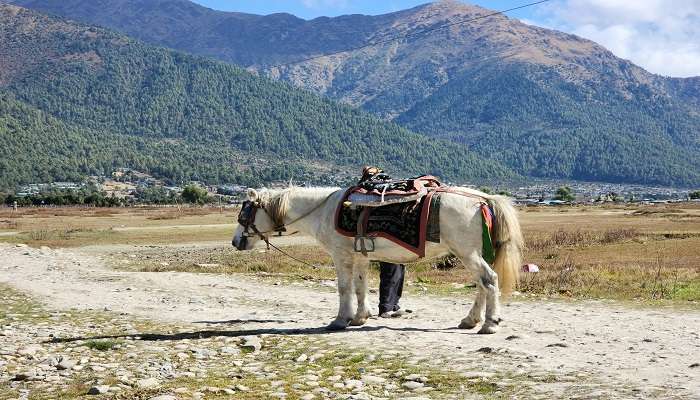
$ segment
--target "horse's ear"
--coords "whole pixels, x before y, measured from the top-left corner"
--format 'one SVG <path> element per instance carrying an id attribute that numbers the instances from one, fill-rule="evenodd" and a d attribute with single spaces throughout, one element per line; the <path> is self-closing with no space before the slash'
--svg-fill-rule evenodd
<path id="1" fill-rule="evenodd" d="M 258 193 L 255 189 L 248 189 L 247 194 L 249 200 L 251 201 L 255 201 L 259 198 Z"/>

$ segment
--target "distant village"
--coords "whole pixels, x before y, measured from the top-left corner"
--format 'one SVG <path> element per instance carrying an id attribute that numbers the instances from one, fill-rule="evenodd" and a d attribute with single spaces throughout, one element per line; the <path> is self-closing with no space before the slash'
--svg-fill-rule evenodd
<path id="1" fill-rule="evenodd" d="M 108 205 L 121 205 L 190 203 L 228 205 L 237 204 L 244 200 L 247 186 L 236 184 L 208 185 L 202 182 L 192 181 L 180 186 L 171 185 L 146 173 L 127 168 L 121 168 L 114 171 L 109 177 L 101 176 L 92 176 L 81 182 L 59 182 L 30 184 L 19 187 L 13 197 L 15 202 L 34 197 L 39 199 L 42 194 L 51 193 L 96 192 L 104 199 L 111 199 Z M 650 204 L 689 201 L 700 201 L 700 192 L 691 190 L 626 184 L 593 183 L 558 181 L 545 181 L 534 183 L 494 188 L 482 186 L 469 186 L 490 193 L 500 193 L 514 198 L 516 203 L 522 205 L 549 205 L 611 203 L 645 203 Z M 34 200 L 33 205 L 52 204 L 50 200 Z M 269 186 L 276 187 L 285 187 L 289 182 L 280 182 Z M 182 195 L 189 190 L 196 193 L 198 197 Z"/>

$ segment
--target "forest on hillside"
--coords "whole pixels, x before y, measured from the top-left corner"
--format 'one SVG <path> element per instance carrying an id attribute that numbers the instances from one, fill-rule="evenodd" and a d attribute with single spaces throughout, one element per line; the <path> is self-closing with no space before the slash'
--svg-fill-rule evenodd
<path id="1" fill-rule="evenodd" d="M 355 168 L 363 164 L 379 164 L 400 174 L 428 173 L 459 181 L 481 181 L 508 178 L 515 175 L 496 162 L 486 160 L 469 151 L 468 147 L 425 137 L 357 110 L 285 84 L 258 77 L 235 66 L 150 46 L 107 31 L 45 16 L 23 9 L 18 15 L 0 12 L 0 40 L 12 44 L 17 61 L 12 66 L 17 70 L 5 87 L 5 109 L 0 117 L 5 122 L 0 141 L 6 153 L 20 155 L 3 161 L 12 175 L 2 178 L 4 185 L 47 179 L 60 179 L 108 170 L 114 166 L 134 168 L 176 181 L 238 182 L 248 184 L 267 180 L 318 178 L 311 164 L 322 163 Z"/>

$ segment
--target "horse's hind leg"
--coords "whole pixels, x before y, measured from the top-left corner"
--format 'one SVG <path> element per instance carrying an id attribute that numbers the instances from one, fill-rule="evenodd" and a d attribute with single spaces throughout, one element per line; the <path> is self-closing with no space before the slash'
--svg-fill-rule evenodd
<path id="1" fill-rule="evenodd" d="M 484 324 L 479 332 L 480 334 L 496 333 L 500 320 L 499 295 L 498 284 L 498 277 L 491 267 L 479 256 L 475 255 L 462 260 L 465 266 L 471 269 L 475 272 L 478 291 L 474 304 L 468 315 L 460 323 L 459 328 L 466 329 L 472 329 L 484 318 Z"/>
<path id="2" fill-rule="evenodd" d="M 368 267 L 367 263 L 363 262 L 355 265 L 353 273 L 353 284 L 358 304 L 357 311 L 354 318 L 349 325 L 358 326 L 364 325 L 371 314 L 369 309 L 368 296 L 367 271 Z"/>
<path id="3" fill-rule="evenodd" d="M 501 321 L 499 299 L 498 276 L 487 262 L 483 258 L 479 258 L 479 262 L 481 266 L 481 271 L 478 284 L 485 293 L 486 302 L 485 303 L 485 318 L 483 326 L 478 333 L 483 334 L 490 334 L 494 333 L 498 330 L 498 326 Z"/>
<path id="4" fill-rule="evenodd" d="M 476 294 L 474 303 L 466 318 L 462 319 L 458 327 L 461 329 L 472 329 L 478 325 L 478 323 L 482 321 L 484 316 L 486 299 L 486 293 L 481 286 L 477 284 L 477 288 L 478 290 Z"/>

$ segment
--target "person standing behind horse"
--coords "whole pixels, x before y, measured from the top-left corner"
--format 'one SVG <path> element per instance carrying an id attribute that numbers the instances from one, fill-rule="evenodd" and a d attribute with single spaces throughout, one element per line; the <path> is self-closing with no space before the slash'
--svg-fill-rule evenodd
<path id="1" fill-rule="evenodd" d="M 403 311 L 400 310 L 399 302 L 402 294 L 405 272 L 405 265 L 385 262 L 379 262 L 380 272 L 379 299 L 379 317 L 384 318 L 399 317 L 403 315 Z M 364 166 L 362 177 L 358 184 L 368 181 L 380 174 L 384 174 L 384 171 L 376 167 Z"/>

